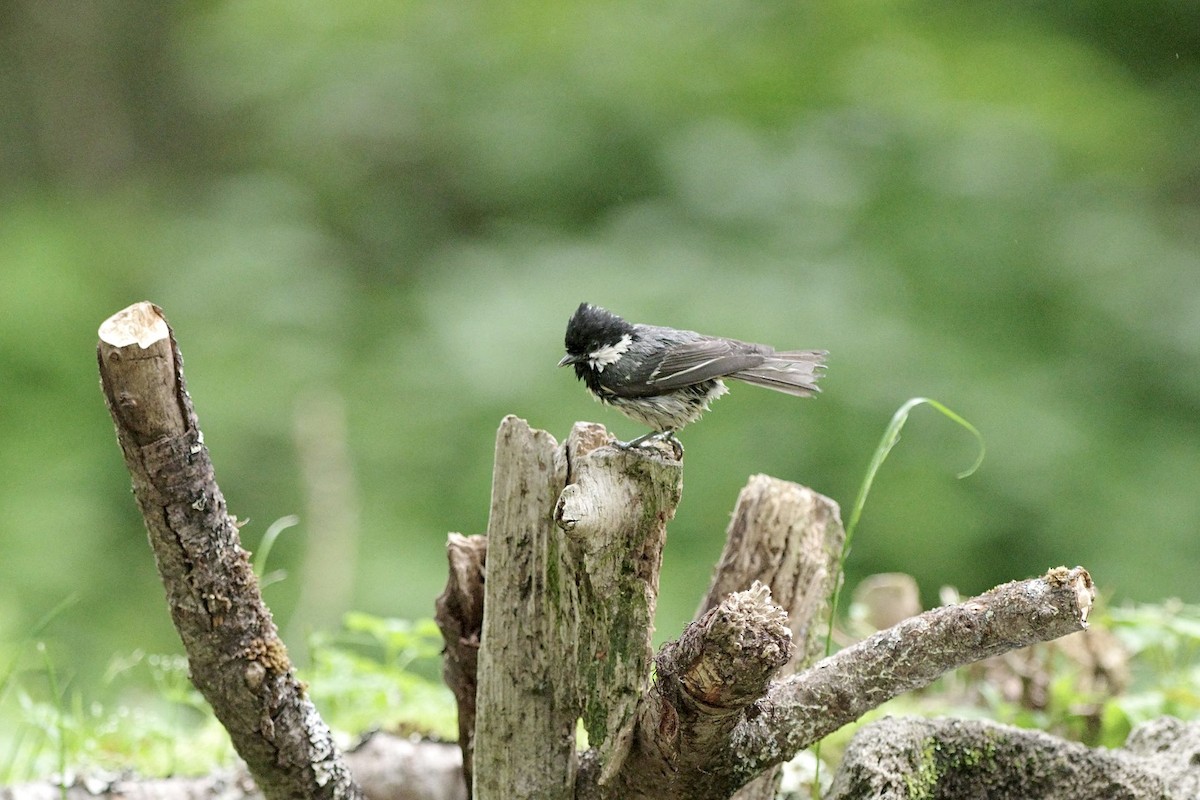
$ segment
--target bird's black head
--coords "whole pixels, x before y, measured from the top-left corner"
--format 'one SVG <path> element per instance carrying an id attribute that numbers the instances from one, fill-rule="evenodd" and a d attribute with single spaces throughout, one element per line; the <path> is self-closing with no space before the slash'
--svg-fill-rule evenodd
<path id="1" fill-rule="evenodd" d="M 628 340 L 635 327 L 620 317 L 600 307 L 582 302 L 568 323 L 565 336 L 566 354 L 558 365 L 574 364 L 577 377 L 583 378 L 590 370 L 603 367 L 608 361 L 606 354 L 617 356 L 628 346 Z"/>

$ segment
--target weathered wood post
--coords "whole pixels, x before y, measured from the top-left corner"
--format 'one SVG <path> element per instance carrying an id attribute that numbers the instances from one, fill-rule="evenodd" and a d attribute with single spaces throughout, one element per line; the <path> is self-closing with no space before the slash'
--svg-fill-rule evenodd
<path id="1" fill-rule="evenodd" d="M 575 796 L 577 722 L 581 718 L 606 775 L 618 769 L 631 742 L 637 704 L 648 688 L 653 618 L 667 521 L 672 518 L 681 492 L 682 464 L 664 450 L 615 448 L 601 426 L 578 424 L 560 447 L 547 432 L 531 430 L 524 421 L 508 416 L 498 431 L 488 536 L 484 611 L 478 665 L 477 715 L 474 736 L 474 789 L 476 800 L 500 800 L 517 797 L 533 800 L 566 800 Z"/>

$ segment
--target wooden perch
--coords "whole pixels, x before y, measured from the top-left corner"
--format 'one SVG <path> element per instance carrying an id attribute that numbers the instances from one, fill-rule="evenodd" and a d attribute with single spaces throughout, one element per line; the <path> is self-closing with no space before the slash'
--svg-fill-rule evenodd
<path id="1" fill-rule="evenodd" d="M 465 592 L 468 598 L 440 604 L 438 614 L 472 616 L 453 608 L 483 606 L 475 729 L 463 723 L 464 751 L 473 737 L 476 798 L 525 797 L 553 800 L 725 800 L 769 797 L 775 786 L 772 769 L 805 747 L 899 693 L 926 685 L 948 669 L 1085 628 L 1094 592 L 1084 569 L 1055 569 L 1040 579 L 1004 585 L 975 599 L 918 615 L 793 675 L 818 651 L 817 631 L 834 580 L 843 534 L 836 504 L 800 486 L 756 475 L 742 493 L 729 530 L 729 541 L 697 619 L 656 657 L 657 679 L 649 685 L 648 643 L 663 536 L 679 495 L 680 465 L 666 450 L 619 450 L 600 426 L 577 425 L 565 445 L 510 416 L 498 432 L 486 566 L 455 564 L 467 541 L 452 537 L 449 597 Z M 448 676 L 454 671 L 456 639 L 471 643 L 469 620 L 446 620 Z M 594 746 L 577 760 L 572 726 L 582 716 Z M 473 676 L 458 671 L 460 710 Z"/>
<path id="2" fill-rule="evenodd" d="M 129 307 L 105 321 L 99 329 L 98 357 L 102 388 L 166 592 L 170 613 L 188 656 L 191 680 L 210 704 L 266 798 L 362 798 L 362 792 L 354 782 L 331 735 L 296 676 L 239 539 L 236 519 L 228 513 L 184 380 L 181 356 L 172 332 L 158 307 L 144 302 Z"/>
<path id="3" fill-rule="evenodd" d="M 627 451 L 608 446 L 611 440 L 600 425 L 577 425 L 561 448 L 545 431 L 534 431 L 522 420 L 507 416 L 498 433 L 489 525 L 482 642 L 479 654 L 476 726 L 474 734 L 474 796 L 480 800 L 570 797 L 576 778 L 576 721 L 583 718 L 602 775 L 618 770 L 632 739 L 635 707 L 648 685 L 652 624 L 665 531 L 681 492 L 681 464 L 663 453 L 650 450 Z"/>

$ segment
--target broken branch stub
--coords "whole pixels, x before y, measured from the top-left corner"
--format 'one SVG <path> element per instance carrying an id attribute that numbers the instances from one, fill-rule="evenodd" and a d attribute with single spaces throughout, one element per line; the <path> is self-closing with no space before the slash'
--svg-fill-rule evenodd
<path id="1" fill-rule="evenodd" d="M 821 631 L 830 611 L 828 601 L 836 581 L 841 579 L 838 566 L 845 535 L 837 502 L 799 484 L 760 474 L 752 476 L 739 494 L 727 531 L 725 547 L 716 567 L 709 590 L 697 614 L 697 619 L 733 592 L 744 590 L 759 580 L 769 588 L 773 601 L 786 611 L 795 646 L 793 656 L 782 671 L 785 675 L 809 664 L 822 648 Z M 778 769 L 771 769 L 737 792 L 734 800 L 774 800 L 779 784 Z"/>
<path id="2" fill-rule="evenodd" d="M 784 611 L 773 604 L 769 590 L 757 581 L 749 590 L 734 593 L 686 627 L 679 639 L 663 646 L 656 658 L 656 679 L 640 707 L 634 743 L 620 773 L 608 781 L 597 780 L 592 764 L 581 777 L 580 798 L 612 800 L 659 800 L 707 797 L 728 797 L 739 787 L 732 772 L 712 768 L 728 762 L 729 737 L 753 704 L 767 692 L 772 677 L 792 655 L 792 636 Z"/>
<path id="3" fill-rule="evenodd" d="M 774 603 L 786 610 L 796 648 L 790 667 L 806 665 L 821 647 L 818 634 L 828 613 L 828 601 L 835 581 L 840 579 L 837 566 L 845 535 L 838 505 L 835 501 L 799 484 L 760 474 L 752 476 L 739 494 L 727 532 L 726 543 L 707 594 L 697 613 L 697 619 L 733 592 L 743 591 L 759 580 L 768 587 Z"/>
<path id="4" fill-rule="evenodd" d="M 462 751 L 463 777 L 469 794 L 471 790 L 476 709 L 478 655 L 482 630 L 487 547 L 487 537 L 481 535 L 467 536 L 451 532 L 447 545 L 449 573 L 446 587 L 435 603 L 435 620 L 444 638 L 443 677 L 455 697 L 457 707 L 459 743 Z"/>

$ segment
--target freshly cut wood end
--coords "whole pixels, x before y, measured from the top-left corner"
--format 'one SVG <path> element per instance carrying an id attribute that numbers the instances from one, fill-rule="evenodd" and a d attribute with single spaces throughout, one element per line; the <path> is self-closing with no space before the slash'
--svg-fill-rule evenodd
<path id="1" fill-rule="evenodd" d="M 1081 623 L 1086 627 L 1089 615 L 1095 600 L 1096 591 L 1090 575 L 1087 570 L 1080 566 L 1071 569 L 1062 566 L 1049 570 L 1045 579 L 1052 585 L 1058 585 L 1073 588 L 1076 594 L 1076 602 L 1080 615 Z"/>
<path id="2" fill-rule="evenodd" d="M 168 338 L 170 334 L 169 328 L 158 307 L 147 301 L 142 301 L 117 312 L 102 323 L 98 330 L 99 340 L 111 346 L 121 348 L 136 344 L 143 350 L 160 341 Z"/>

